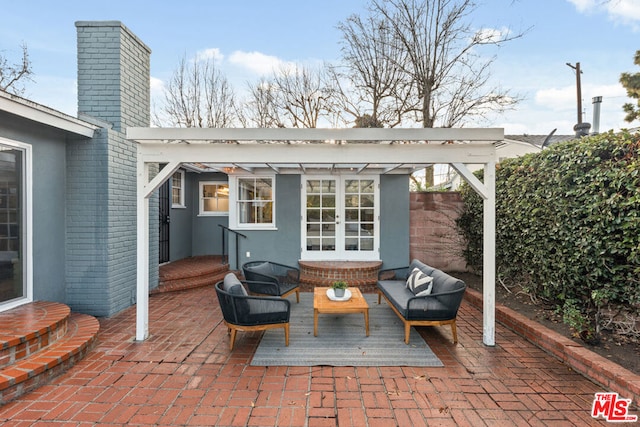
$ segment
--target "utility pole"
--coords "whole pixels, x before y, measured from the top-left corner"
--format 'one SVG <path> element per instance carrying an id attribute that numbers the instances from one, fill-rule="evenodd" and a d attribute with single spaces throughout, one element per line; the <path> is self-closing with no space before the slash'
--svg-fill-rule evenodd
<path id="1" fill-rule="evenodd" d="M 577 123 L 574 127 L 574 131 L 576 132 L 576 137 L 579 138 L 583 136 L 587 136 L 589 134 L 589 130 L 591 126 L 589 123 L 582 123 L 582 107 L 581 80 L 581 73 L 580 64 L 578 61 L 575 66 L 567 62 L 566 65 L 575 70 L 576 74 L 577 100 Z"/>
<path id="2" fill-rule="evenodd" d="M 582 123 L 582 112 L 581 89 L 581 77 L 580 62 L 577 62 L 575 66 L 569 63 L 566 63 L 566 65 L 575 70 L 576 74 L 577 99 L 577 123 L 578 125 Z"/>

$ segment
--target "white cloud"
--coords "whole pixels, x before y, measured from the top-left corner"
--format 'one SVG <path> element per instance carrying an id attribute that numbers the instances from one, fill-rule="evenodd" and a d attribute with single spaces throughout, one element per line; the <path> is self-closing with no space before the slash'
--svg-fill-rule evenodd
<path id="1" fill-rule="evenodd" d="M 224 56 L 221 52 L 219 48 L 210 48 L 203 50 L 196 52 L 195 60 L 200 61 L 204 61 L 209 59 L 213 59 L 216 63 L 217 62 L 224 60 Z"/>
<path id="2" fill-rule="evenodd" d="M 497 28 L 485 28 L 481 29 L 476 32 L 476 38 L 483 41 L 483 43 L 497 43 L 507 38 L 510 34 L 511 30 L 505 27 L 499 29 Z"/>
<path id="3" fill-rule="evenodd" d="M 285 67 L 296 67 L 293 63 L 284 61 L 274 56 L 268 55 L 255 51 L 252 52 L 236 51 L 229 56 L 229 63 L 242 68 L 249 70 L 255 74 L 260 76 L 269 74 L 278 69 Z"/>
<path id="4" fill-rule="evenodd" d="M 534 99 L 536 104 L 557 111 L 566 110 L 568 106 L 576 106 L 576 90 L 575 86 L 567 86 L 560 88 L 551 88 L 541 89 L 536 92 Z"/>
<path id="5" fill-rule="evenodd" d="M 571 3 L 574 4 L 574 5 L 578 11 L 584 13 L 593 11 L 596 7 L 597 5 L 595 0 L 567 0 Z"/>
<path id="6" fill-rule="evenodd" d="M 601 0 L 567 0 L 573 4 L 580 13 L 592 13 L 605 12 L 612 21 L 621 23 L 632 27 L 636 31 L 640 30 L 640 2 L 637 0 L 611 0 L 607 1 Z"/>

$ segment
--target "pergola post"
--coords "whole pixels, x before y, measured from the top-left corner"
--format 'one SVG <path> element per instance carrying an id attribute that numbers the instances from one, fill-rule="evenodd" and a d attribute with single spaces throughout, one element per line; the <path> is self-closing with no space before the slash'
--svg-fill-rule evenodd
<path id="1" fill-rule="evenodd" d="M 143 341 L 147 339 L 149 334 L 149 198 L 145 196 L 145 191 L 149 172 L 149 168 L 138 148 L 137 163 L 137 193 L 136 197 L 137 203 L 137 294 L 136 301 L 137 305 L 136 314 L 136 341 Z"/>
<path id="2" fill-rule="evenodd" d="M 483 343 L 488 346 L 495 346 L 495 295 L 496 263 L 495 259 L 496 213 L 495 204 L 496 200 L 495 183 L 495 161 L 484 164 L 484 185 L 486 189 L 486 197 L 483 202 Z"/>
<path id="3" fill-rule="evenodd" d="M 146 340 L 149 335 L 149 199 L 158 188 L 180 167 L 181 163 L 176 161 L 169 161 L 164 168 L 149 182 L 149 164 L 145 160 L 141 147 L 138 147 L 137 160 L 137 297 L 136 326 L 136 341 Z"/>

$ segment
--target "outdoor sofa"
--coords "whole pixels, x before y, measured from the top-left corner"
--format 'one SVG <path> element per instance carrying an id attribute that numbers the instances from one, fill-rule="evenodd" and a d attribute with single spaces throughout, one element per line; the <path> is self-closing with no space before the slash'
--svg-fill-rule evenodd
<path id="1" fill-rule="evenodd" d="M 383 296 L 387 302 L 404 324 L 405 343 L 409 345 L 410 326 L 432 326 L 451 325 L 452 334 L 454 343 L 457 343 L 456 317 L 467 285 L 463 281 L 414 259 L 408 267 L 380 270 L 378 277 L 377 288 L 379 305 Z"/>

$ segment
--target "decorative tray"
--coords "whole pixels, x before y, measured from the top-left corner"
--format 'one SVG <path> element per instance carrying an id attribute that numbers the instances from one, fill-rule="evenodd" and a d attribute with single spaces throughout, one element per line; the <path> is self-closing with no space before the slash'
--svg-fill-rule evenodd
<path id="1" fill-rule="evenodd" d="M 348 289 L 345 290 L 345 293 L 343 297 L 336 297 L 335 293 L 333 288 L 329 288 L 326 293 L 328 298 L 332 301 L 348 301 L 352 296 L 352 292 Z"/>

